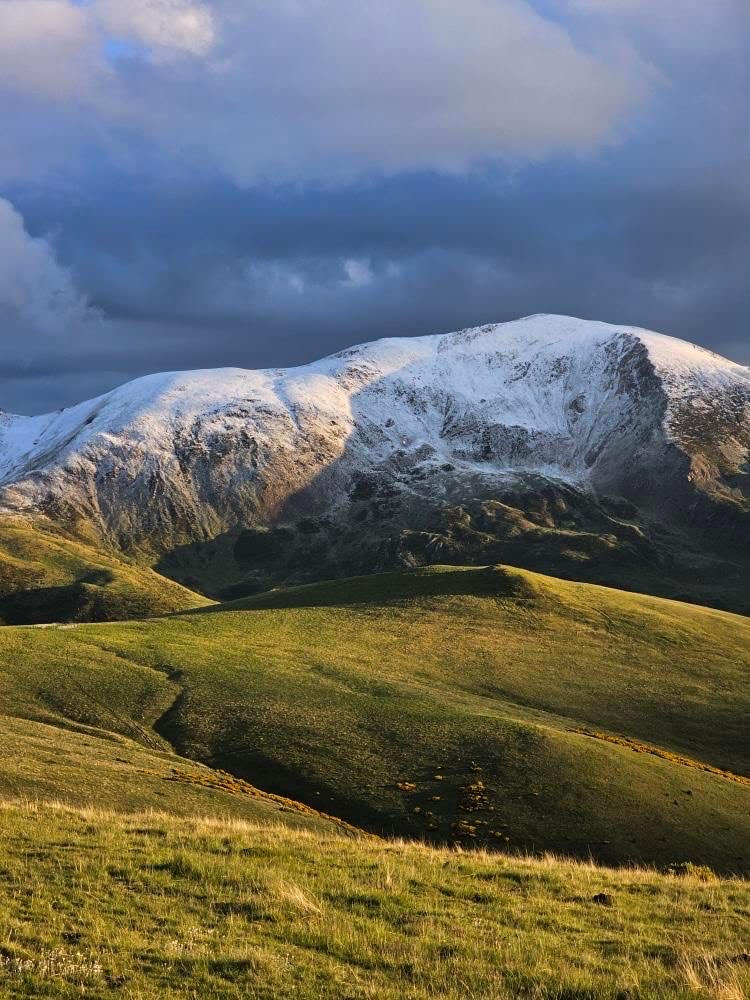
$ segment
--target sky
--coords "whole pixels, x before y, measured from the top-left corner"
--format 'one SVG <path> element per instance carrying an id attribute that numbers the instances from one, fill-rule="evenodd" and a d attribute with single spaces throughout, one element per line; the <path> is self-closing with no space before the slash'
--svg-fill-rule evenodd
<path id="1" fill-rule="evenodd" d="M 93 396 L 146 372 L 216 366 L 273 367 L 301 364 L 355 343 L 382 337 L 437 333 L 546 311 L 651 328 L 691 340 L 750 365 L 750 2 L 738 0 L 329 0 L 0 0 L 0 408 L 19 413 L 45 412 Z"/>

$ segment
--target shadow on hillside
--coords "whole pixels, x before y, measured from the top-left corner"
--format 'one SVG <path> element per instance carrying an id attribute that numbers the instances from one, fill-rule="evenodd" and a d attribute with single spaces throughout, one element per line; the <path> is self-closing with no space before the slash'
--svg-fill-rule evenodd
<path id="1" fill-rule="evenodd" d="M 198 609 L 195 613 L 201 614 L 232 611 L 275 610 L 289 608 L 402 604 L 442 597 L 484 597 L 530 604 L 542 601 L 542 594 L 524 574 L 502 566 L 495 566 L 467 569 L 440 566 L 422 569 L 401 571 L 329 581 L 276 590 L 242 600 Z"/>
<path id="2" fill-rule="evenodd" d="M 95 570 L 66 585 L 32 588 L 15 592 L 0 598 L 0 621 L 7 625 L 33 625 L 61 621 L 105 621 L 113 615 L 113 601 L 105 588 L 114 581 L 114 574 L 107 570 Z"/>

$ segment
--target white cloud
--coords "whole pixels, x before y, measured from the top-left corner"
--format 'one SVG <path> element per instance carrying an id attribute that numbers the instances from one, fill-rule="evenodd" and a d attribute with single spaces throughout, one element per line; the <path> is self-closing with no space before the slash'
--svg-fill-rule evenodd
<path id="1" fill-rule="evenodd" d="M 76 287 L 71 273 L 59 264 L 49 239 L 30 237 L 21 216 L 7 200 L 0 199 L 0 328 L 3 332 L 3 348 L 13 348 L 13 357 L 32 357 L 48 345 L 58 344 L 98 325 L 101 318 Z"/>
<path id="2" fill-rule="evenodd" d="M 138 42 L 154 50 L 158 56 L 174 52 L 183 52 L 202 56 L 211 49 L 215 41 L 215 25 L 212 12 L 206 5 L 185 0 L 93 0 L 92 13 L 106 32 L 115 36 Z"/>
<path id="3" fill-rule="evenodd" d="M 209 7 L 191 0 L 90 0 L 84 6 L 69 0 L 0 0 L 0 88 L 23 95 L 57 100 L 84 99 L 102 108 L 114 83 L 114 76 L 104 60 L 103 47 L 106 40 L 112 37 L 140 43 L 149 57 L 157 60 L 179 53 L 202 55 L 209 51 L 215 40 L 214 20 Z"/>
<path id="4" fill-rule="evenodd" d="M 89 90 L 100 66 L 96 34 L 88 11 L 65 0 L 0 0 L 0 89 L 54 99 L 67 99 Z"/>
<path id="5" fill-rule="evenodd" d="M 588 152 L 616 137 L 622 124 L 654 86 L 654 74 L 632 49 L 621 45 L 588 50 L 560 25 L 539 15 L 528 0 L 384 0 L 374 4 L 337 0 L 91 0 L 81 7 L 68 0 L 0 0 L 0 40 L 9 24 L 18 36 L 18 9 L 27 10 L 23 57 L 0 68 L 0 103 L 4 84 L 34 97 L 67 94 L 77 99 L 67 108 L 71 158 L 86 146 L 100 148 L 137 168 L 151 152 L 172 162 L 223 171 L 241 184 L 264 180 L 347 179 L 361 174 L 427 168 L 460 171 L 487 160 Z M 5 144 L 27 149 L 26 110 L 16 118 L 0 106 L 6 125 Z M 134 57 L 107 65 L 101 55 L 106 38 L 135 43 Z M 29 169 L 46 169 L 37 139 Z M 47 158 L 57 163 L 64 151 L 55 137 Z M 43 121 L 45 108 L 37 100 L 36 118 Z"/>
<path id="6" fill-rule="evenodd" d="M 350 258 L 343 261 L 343 269 L 346 277 L 345 284 L 354 287 L 363 287 L 372 283 L 374 276 L 370 261 L 365 259 L 357 258 Z"/>
<path id="7" fill-rule="evenodd" d="M 211 116 L 208 142 L 221 152 L 227 168 L 239 181 L 252 181 L 255 176 L 319 171 L 319 175 L 374 170 L 392 171 L 429 167 L 460 171 L 481 160 L 502 157 L 539 157 L 551 153 L 590 150 L 613 136 L 624 118 L 647 93 L 654 78 L 632 52 L 605 50 L 596 55 L 577 46 L 561 26 L 541 17 L 526 0 L 381 0 L 376 4 L 355 4 L 342 0 L 296 3 L 273 0 L 232 0 L 221 5 L 227 28 L 221 69 L 206 79 L 201 99 L 219 113 Z M 227 94 L 236 100 L 237 114 L 226 117 Z"/>

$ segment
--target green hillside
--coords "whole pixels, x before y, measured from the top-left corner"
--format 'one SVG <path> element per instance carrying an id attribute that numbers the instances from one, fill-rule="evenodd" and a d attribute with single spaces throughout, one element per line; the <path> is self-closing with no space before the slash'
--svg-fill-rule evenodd
<path id="1" fill-rule="evenodd" d="M 157 739 L 145 740 L 146 746 L 115 734 L 73 725 L 61 727 L 0 715 L 0 745 L 4 751 L 0 773 L 0 801 L 63 802 L 85 808 L 93 806 L 124 812 L 155 810 L 175 816 L 213 816 L 324 832 L 334 830 L 349 834 L 354 832 L 342 822 L 298 803 L 265 793 L 241 780 L 180 757 L 160 747 Z"/>
<path id="2" fill-rule="evenodd" d="M 465 852 L 230 821 L 178 819 L 157 813 L 119 816 L 97 810 L 81 811 L 0 803 L 0 997 L 13 998 L 121 997 L 125 1000 L 282 1000 L 697 1000 L 742 1000 L 750 988 L 747 936 L 750 882 L 717 879 L 706 871 L 677 868 L 670 875 L 642 869 L 609 869 L 547 857 L 533 860 L 486 852 Z"/>
<path id="3" fill-rule="evenodd" d="M 182 755 L 240 776 L 262 789 L 297 799 L 372 831 L 467 845 L 486 844 L 514 850 L 552 850 L 608 862 L 693 860 L 730 873 L 750 871 L 750 760 L 746 726 L 750 708 L 750 621 L 730 614 L 497 567 L 486 569 L 439 568 L 313 585 L 159 620 L 45 629 L 11 628 L 0 630 L 0 694 L 7 715 L 49 723 L 72 720 L 142 741 L 156 732 Z"/>
<path id="4" fill-rule="evenodd" d="M 64 532 L 51 522 L 39 517 L 29 520 L 17 517 L 3 517 L 0 521 L 0 624 L 32 624 L 56 621 L 103 621 L 159 615 L 209 604 L 208 600 L 146 567 L 104 551 Z"/>

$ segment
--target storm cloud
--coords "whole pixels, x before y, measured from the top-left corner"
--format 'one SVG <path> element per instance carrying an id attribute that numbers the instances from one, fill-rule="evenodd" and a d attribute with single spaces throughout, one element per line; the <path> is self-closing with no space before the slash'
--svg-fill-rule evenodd
<path id="1" fill-rule="evenodd" d="M 605 0 L 428 0 L 361 5 L 332 0 L 140 0 L 126 5 L 105 0 L 0 0 L 0 334 L 3 350 L 0 407 L 26 412 L 58 407 L 150 370 L 222 365 L 267 366 L 296 364 L 371 337 L 429 333 L 541 311 L 562 312 L 661 329 L 750 362 L 747 316 L 750 308 L 750 139 L 745 121 L 749 83 L 750 21 L 745 3 Z"/>

